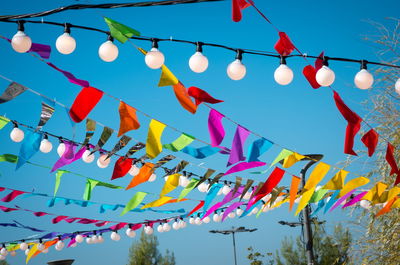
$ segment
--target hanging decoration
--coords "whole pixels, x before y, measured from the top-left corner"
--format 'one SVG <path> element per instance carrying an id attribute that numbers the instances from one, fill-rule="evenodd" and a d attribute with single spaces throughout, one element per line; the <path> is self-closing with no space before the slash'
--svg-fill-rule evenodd
<path id="1" fill-rule="evenodd" d="M 197 87 L 196 87 L 193 86 L 188 88 L 188 95 L 194 98 L 195 100 L 196 105 L 199 105 L 204 102 L 208 103 L 213 104 L 224 102 L 224 101 L 213 98 L 212 96 L 205 91 Z"/>
<path id="2" fill-rule="evenodd" d="M 128 132 L 128 131 L 135 130 L 139 129 L 140 125 L 140 124 L 136 115 L 136 109 L 132 107 L 125 103 L 125 102 L 121 101 L 119 106 L 120 124 L 119 130 L 118 133 L 118 137 Z"/>
<path id="3" fill-rule="evenodd" d="M 219 146 L 223 140 L 225 136 L 225 132 L 224 128 L 222 124 L 222 120 L 225 116 L 217 111 L 213 109 L 211 109 L 209 114 L 208 121 L 208 128 L 210 136 L 211 141 L 211 145 L 214 147 Z"/>
<path id="4" fill-rule="evenodd" d="M 156 157 L 160 154 L 162 150 L 161 137 L 166 125 L 156 120 L 152 119 L 150 122 L 149 127 L 146 145 L 146 154 L 152 159 Z"/>
<path id="5" fill-rule="evenodd" d="M 7 102 L 15 98 L 27 90 L 28 90 L 28 88 L 15 82 L 13 82 L 9 84 L 9 85 L 0 97 L 0 104 Z"/>
<path id="6" fill-rule="evenodd" d="M 246 140 L 250 133 L 248 130 L 239 125 L 238 124 L 233 140 L 231 150 L 227 166 L 233 165 L 234 164 L 240 161 L 244 161 L 246 158 L 244 157 L 243 152 L 244 144 Z"/>
<path id="7" fill-rule="evenodd" d="M 69 113 L 71 117 L 74 122 L 78 123 L 85 119 L 87 116 L 97 104 L 100 100 L 104 94 L 103 91 L 96 89 L 98 88 L 90 87 L 84 87 L 78 95 L 74 101 L 74 102 L 69 112 Z"/>

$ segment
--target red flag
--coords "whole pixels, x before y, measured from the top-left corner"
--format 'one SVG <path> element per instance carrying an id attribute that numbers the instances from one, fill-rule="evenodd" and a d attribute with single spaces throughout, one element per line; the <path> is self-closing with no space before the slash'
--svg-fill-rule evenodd
<path id="1" fill-rule="evenodd" d="M 376 147 L 377 147 L 379 135 L 378 134 L 374 129 L 370 129 L 361 139 L 361 140 L 368 149 L 368 156 L 370 156 L 371 157 L 375 151 Z"/>
<path id="2" fill-rule="evenodd" d="M 316 59 L 314 64 L 316 71 L 317 71 L 324 66 L 323 65 L 324 52 L 321 52 L 317 59 Z"/>
<path id="3" fill-rule="evenodd" d="M 12 192 L 7 195 L 3 198 L 0 200 L 3 202 L 10 202 L 16 198 L 18 196 L 25 193 L 24 191 L 13 190 Z"/>
<path id="4" fill-rule="evenodd" d="M 354 138 L 357 133 L 360 129 L 362 119 L 345 104 L 339 95 L 335 90 L 334 93 L 334 98 L 336 105 L 338 109 L 346 120 L 348 122 L 346 130 L 346 133 L 344 149 L 344 153 L 352 155 L 357 155 L 353 149 L 354 143 Z"/>
<path id="5" fill-rule="evenodd" d="M 290 53 L 292 53 L 295 48 L 294 44 L 291 41 L 288 35 L 284 32 L 279 32 L 279 39 L 276 43 L 274 47 L 275 49 L 280 55 L 285 56 L 290 55 Z"/>
<path id="6" fill-rule="evenodd" d="M 111 180 L 112 180 L 123 177 L 127 174 L 132 166 L 133 159 L 132 158 L 120 157 L 116 162 L 114 166 L 113 174 Z"/>
<path id="7" fill-rule="evenodd" d="M 316 73 L 317 71 L 312 65 L 308 65 L 303 68 L 303 74 L 312 87 L 312 88 L 317 89 L 320 87 L 320 86 L 316 80 Z"/>
<path id="8" fill-rule="evenodd" d="M 80 92 L 76 98 L 69 112 L 70 115 L 73 121 L 78 123 L 85 119 L 87 116 L 101 99 L 104 93 L 104 92 L 98 89 L 91 87 L 84 87 Z"/>
<path id="9" fill-rule="evenodd" d="M 191 215 L 197 211 L 201 208 L 203 207 L 205 202 L 203 201 L 204 200 L 200 201 L 200 203 L 185 216 L 189 216 Z"/>
<path id="10" fill-rule="evenodd" d="M 397 176 L 396 180 L 394 185 L 398 185 L 396 184 L 400 183 L 400 174 L 399 169 L 394 156 L 394 148 L 392 144 L 390 143 L 388 143 L 386 154 L 386 160 L 390 166 L 391 168 L 390 176 L 391 175 L 396 174 Z"/>
<path id="11" fill-rule="evenodd" d="M 234 22 L 238 22 L 241 21 L 242 17 L 242 10 L 251 5 L 244 0 L 232 0 L 232 19 Z"/>
<path id="12" fill-rule="evenodd" d="M 195 87 L 191 86 L 193 87 L 189 87 L 188 92 L 189 96 L 193 97 L 195 99 L 196 105 L 198 105 L 204 102 L 212 104 L 223 102 L 224 101 L 220 100 L 214 98 L 205 91 L 199 88 Z"/>

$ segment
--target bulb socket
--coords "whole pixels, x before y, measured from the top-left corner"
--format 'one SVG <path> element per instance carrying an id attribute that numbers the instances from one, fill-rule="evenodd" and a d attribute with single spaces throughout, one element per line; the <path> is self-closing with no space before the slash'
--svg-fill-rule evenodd
<path id="1" fill-rule="evenodd" d="M 23 20 L 19 20 L 17 21 L 18 27 L 18 31 L 24 31 L 25 29 L 24 24 L 27 23 Z"/>
<path id="2" fill-rule="evenodd" d="M 286 60 L 286 56 L 280 56 L 280 64 L 282 65 L 286 65 L 287 64 Z"/>
<path id="3" fill-rule="evenodd" d="M 242 53 L 243 55 L 243 50 L 239 49 L 236 50 L 236 55 L 235 59 L 237 59 L 241 61 L 242 61 L 243 56 Z"/>
<path id="4" fill-rule="evenodd" d="M 322 57 L 323 63 L 323 65 L 328 67 L 329 65 L 328 60 L 329 58 L 325 56 Z"/>
<path id="5" fill-rule="evenodd" d="M 158 42 L 159 40 L 155 38 L 153 38 L 151 39 L 152 43 L 152 48 L 154 48 L 158 49 L 159 45 L 158 47 Z"/>
<path id="6" fill-rule="evenodd" d="M 108 33 L 107 36 L 107 40 L 111 41 L 112 43 L 114 40 L 114 39 L 111 35 L 111 33 Z"/>
<path id="7" fill-rule="evenodd" d="M 364 69 L 367 70 L 367 65 L 368 61 L 366 60 L 361 60 L 360 70 Z"/>
<path id="8" fill-rule="evenodd" d="M 197 42 L 196 45 L 196 52 L 201 52 L 202 54 L 203 50 L 203 42 Z"/>
<path id="9" fill-rule="evenodd" d="M 64 26 L 64 33 L 66 33 L 70 34 L 71 33 L 71 29 L 69 28 L 71 28 L 71 24 L 69 23 L 65 23 Z"/>

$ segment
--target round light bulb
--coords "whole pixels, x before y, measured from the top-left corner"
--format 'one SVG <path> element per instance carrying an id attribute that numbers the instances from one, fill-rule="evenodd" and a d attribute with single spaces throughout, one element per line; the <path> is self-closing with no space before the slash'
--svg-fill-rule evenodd
<path id="1" fill-rule="evenodd" d="M 317 71 L 316 76 L 316 81 L 317 81 L 319 85 L 324 86 L 326 87 L 332 85 L 335 80 L 335 73 L 327 66 L 325 65 Z"/>
<path id="2" fill-rule="evenodd" d="M 169 232 L 171 229 L 171 227 L 169 223 L 164 223 L 162 227 L 163 227 L 163 231 L 165 232 Z"/>
<path id="3" fill-rule="evenodd" d="M 132 165 L 128 173 L 132 176 L 135 176 L 139 174 L 140 170 L 136 165 Z"/>
<path id="4" fill-rule="evenodd" d="M 25 253 L 26 256 L 29 254 L 30 250 L 31 249 L 26 249 L 24 253 Z"/>
<path id="5" fill-rule="evenodd" d="M 104 237 L 101 235 L 99 235 L 98 238 L 98 243 L 103 243 L 104 241 Z"/>
<path id="6" fill-rule="evenodd" d="M 186 185 L 188 185 L 190 181 L 189 181 L 188 177 L 181 175 L 179 179 L 179 185 L 184 188 L 188 186 Z"/>
<path id="7" fill-rule="evenodd" d="M 71 245 L 70 246 L 71 248 L 75 248 L 77 245 L 76 241 L 75 243 L 74 243 Z"/>
<path id="8" fill-rule="evenodd" d="M 108 154 L 102 154 L 99 158 L 98 160 L 100 164 L 105 165 L 106 167 L 110 164 L 111 160 L 111 159 L 106 157 L 108 157 Z"/>
<path id="9" fill-rule="evenodd" d="M 76 42 L 74 38 L 70 35 L 70 33 L 65 32 L 57 38 L 56 43 L 56 47 L 59 52 L 63 54 L 70 54 L 75 50 L 76 46 Z"/>
<path id="10" fill-rule="evenodd" d="M 17 52 L 20 53 L 24 53 L 29 51 L 32 45 L 32 43 L 31 38 L 22 31 L 17 31 L 17 32 L 13 37 L 11 41 L 12 48 Z"/>
<path id="11" fill-rule="evenodd" d="M 62 250 L 63 249 L 65 245 L 63 241 L 61 241 L 61 240 L 57 242 L 56 245 L 58 251 Z"/>
<path id="12" fill-rule="evenodd" d="M 98 240 L 97 235 L 93 235 L 91 238 L 93 244 L 99 243 L 98 242 Z"/>
<path id="13" fill-rule="evenodd" d="M 395 86 L 395 91 L 399 96 L 400 94 L 400 78 L 396 81 Z"/>
<path id="14" fill-rule="evenodd" d="M 195 223 L 195 219 L 192 217 L 190 217 L 189 220 L 189 224 L 194 224 Z"/>
<path id="15" fill-rule="evenodd" d="M 231 78 L 233 80 L 239 80 L 243 79 L 246 74 L 246 68 L 244 64 L 238 59 L 236 59 L 236 60 L 229 64 L 227 68 L 227 73 L 230 79 Z"/>
<path id="16" fill-rule="evenodd" d="M 203 193 L 206 192 L 207 192 L 209 185 L 206 183 L 205 182 L 201 183 L 198 187 L 198 190 Z"/>
<path id="17" fill-rule="evenodd" d="M 231 190 L 231 189 L 228 185 L 224 185 L 222 189 L 222 193 L 225 195 L 227 195 Z"/>
<path id="18" fill-rule="evenodd" d="M 119 241 L 121 237 L 120 236 L 117 232 L 113 231 L 110 236 L 110 238 L 114 241 Z"/>
<path id="19" fill-rule="evenodd" d="M 150 182 L 154 182 L 156 180 L 157 176 L 154 172 L 153 175 L 152 173 L 148 180 Z"/>
<path id="20" fill-rule="evenodd" d="M 179 230 L 181 227 L 179 222 L 175 221 L 172 226 L 173 229 L 175 230 Z"/>
<path id="21" fill-rule="evenodd" d="M 157 69 L 161 67 L 164 64 L 165 58 L 162 52 L 160 52 L 157 48 L 153 47 L 145 56 L 145 62 L 148 67 L 152 69 Z"/>
<path id="22" fill-rule="evenodd" d="M 241 216 L 242 215 L 244 211 L 240 208 L 237 208 L 236 210 L 236 214 L 239 216 Z"/>
<path id="23" fill-rule="evenodd" d="M 201 221 L 207 224 L 211 221 L 210 217 L 208 216 L 206 217 Z"/>
<path id="24" fill-rule="evenodd" d="M 136 233 L 133 229 L 129 228 L 126 230 L 126 235 L 131 238 L 134 238 L 136 235 Z"/>
<path id="25" fill-rule="evenodd" d="M 180 228 L 182 229 L 186 227 L 187 225 L 188 224 L 184 221 L 182 220 L 178 223 L 180 224 Z"/>
<path id="26" fill-rule="evenodd" d="M 100 45 L 98 52 L 99 56 L 103 61 L 107 62 L 111 62 L 115 60 L 118 56 L 119 52 L 118 48 L 111 40 L 107 40 L 107 41 Z"/>
<path id="27" fill-rule="evenodd" d="M 17 255 L 16 251 L 12 251 L 11 253 L 10 251 L 10 255 L 14 257 Z"/>
<path id="28" fill-rule="evenodd" d="M 88 244 L 92 244 L 93 242 L 91 237 L 87 237 L 86 240 L 87 245 Z"/>
<path id="29" fill-rule="evenodd" d="M 43 243 L 39 243 L 41 244 L 38 244 L 37 248 L 39 251 L 43 251 L 45 249 L 45 245 Z"/>
<path id="30" fill-rule="evenodd" d="M 232 212 L 228 214 L 228 217 L 232 219 L 233 218 L 236 216 L 235 212 Z"/>
<path id="31" fill-rule="evenodd" d="M 41 152 L 45 153 L 49 153 L 52 149 L 53 147 L 51 142 L 47 139 L 43 139 L 40 144 L 40 148 L 39 148 Z"/>
<path id="32" fill-rule="evenodd" d="M 147 235 L 149 235 L 153 234 L 153 228 L 150 226 L 145 226 L 144 231 Z"/>
<path id="33" fill-rule="evenodd" d="M 4 246 L 0 251 L 0 255 L 7 256 L 8 254 L 8 252 L 6 248 Z"/>
<path id="34" fill-rule="evenodd" d="M 105 168 L 109 165 L 105 165 L 101 163 L 99 159 L 98 158 L 97 162 L 96 162 L 98 167 L 101 168 Z"/>
<path id="35" fill-rule="evenodd" d="M 62 250 L 56 245 L 55 244 L 55 248 L 54 246 L 55 250 L 60 251 Z"/>
<path id="36" fill-rule="evenodd" d="M 202 221 L 200 217 L 196 217 L 194 221 L 195 224 L 197 225 L 201 225 L 202 223 Z"/>
<path id="37" fill-rule="evenodd" d="M 85 238 L 81 235 L 79 233 L 76 237 L 75 235 L 75 241 L 78 243 L 82 243 L 84 239 Z"/>
<path id="38" fill-rule="evenodd" d="M 40 252 L 44 254 L 45 254 L 49 252 L 49 248 L 45 248 L 45 249 Z"/>
<path id="39" fill-rule="evenodd" d="M 24 251 L 28 249 L 28 244 L 24 242 L 19 245 L 21 246 L 19 246 L 22 251 Z"/>
<path id="40" fill-rule="evenodd" d="M 252 209 L 251 213 L 253 214 L 257 214 L 259 210 L 257 207 L 256 207 Z"/>
<path id="41" fill-rule="evenodd" d="M 249 192 L 246 192 L 243 198 L 243 199 L 248 200 L 251 198 L 251 194 L 253 193 Z"/>
<path id="42" fill-rule="evenodd" d="M 367 210 L 371 209 L 372 205 L 371 204 L 368 200 L 361 200 L 360 202 L 360 206 L 365 209 Z"/>
<path id="43" fill-rule="evenodd" d="M 91 151 L 87 149 L 88 150 L 85 150 L 82 156 L 82 160 L 86 163 L 92 163 L 94 161 L 95 157 L 95 155 L 90 153 L 92 152 Z"/>
<path id="44" fill-rule="evenodd" d="M 17 142 L 21 142 L 24 138 L 24 131 L 18 128 L 19 127 L 14 127 L 10 134 L 10 137 L 12 141 Z"/>
<path id="45" fill-rule="evenodd" d="M 60 157 L 64 154 L 66 148 L 64 143 L 62 142 L 58 145 L 57 150 L 57 152 Z"/>
<path id="46" fill-rule="evenodd" d="M 162 223 L 161 225 L 160 223 L 157 227 L 157 231 L 160 233 L 163 233 L 164 232 L 163 227 Z"/>
<path id="47" fill-rule="evenodd" d="M 357 88 L 364 90 L 369 89 L 372 85 L 374 81 L 372 74 L 365 69 L 362 69 L 355 75 L 354 80 L 355 84 Z"/>
<path id="48" fill-rule="evenodd" d="M 281 85 L 287 85 L 291 83 L 294 75 L 292 70 L 285 64 L 280 64 L 280 66 L 275 70 L 274 74 L 274 78 L 277 83 Z"/>
<path id="49" fill-rule="evenodd" d="M 197 73 L 201 73 L 205 71 L 208 67 L 208 61 L 207 57 L 202 54 L 202 52 L 197 51 L 190 57 L 189 62 L 189 66 L 192 71 Z"/>
<path id="50" fill-rule="evenodd" d="M 220 216 L 216 213 L 214 213 L 213 217 L 213 221 L 216 222 L 220 222 L 219 217 Z"/>

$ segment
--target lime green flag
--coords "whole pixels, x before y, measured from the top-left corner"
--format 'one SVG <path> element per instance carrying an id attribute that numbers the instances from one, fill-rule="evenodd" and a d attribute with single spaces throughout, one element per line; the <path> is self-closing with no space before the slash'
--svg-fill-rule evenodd
<path id="1" fill-rule="evenodd" d="M 179 200 L 185 197 L 190 191 L 194 189 L 199 181 L 198 179 L 191 179 L 190 183 L 184 188 L 186 189 L 183 189 L 178 198 Z"/>
<path id="2" fill-rule="evenodd" d="M 113 189 L 121 189 L 124 187 L 114 185 L 96 180 L 94 179 L 87 178 L 85 189 L 83 197 L 84 200 L 90 200 L 93 189 L 97 186 L 101 186 Z"/>
<path id="3" fill-rule="evenodd" d="M 171 143 L 169 144 L 164 144 L 163 147 L 164 148 L 168 149 L 174 152 L 180 151 L 181 150 L 188 145 L 194 141 L 195 137 L 192 136 L 184 133 L 182 133 L 178 138 Z"/>
<path id="4" fill-rule="evenodd" d="M 124 215 L 131 210 L 136 208 L 144 199 L 146 197 L 147 193 L 143 192 L 137 192 L 126 205 L 121 214 L 119 215 L 122 216 Z"/>
<path id="5" fill-rule="evenodd" d="M 62 175 L 65 173 L 70 173 L 69 171 L 63 170 L 57 170 L 56 175 L 55 185 L 54 192 L 54 196 L 56 196 L 58 190 L 60 185 Z"/>
<path id="6" fill-rule="evenodd" d="M 16 155 L 8 154 L 2 154 L 4 155 L 0 155 L 0 162 L 4 162 L 15 163 L 18 161 L 18 157 Z"/>
<path id="7" fill-rule="evenodd" d="M 140 32 L 116 21 L 106 17 L 104 17 L 104 19 L 108 26 L 109 27 L 111 36 L 116 39 L 122 43 L 125 43 L 130 37 L 135 36 L 140 36 Z"/>
<path id="8" fill-rule="evenodd" d="M 9 119 L 3 116 L 0 116 L 0 130 L 6 125 L 11 121 Z"/>

